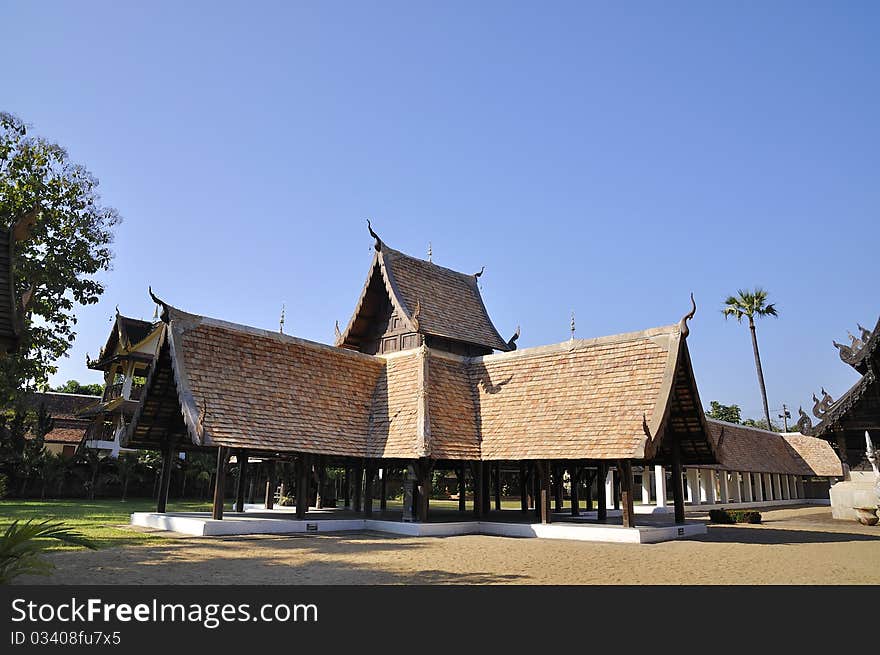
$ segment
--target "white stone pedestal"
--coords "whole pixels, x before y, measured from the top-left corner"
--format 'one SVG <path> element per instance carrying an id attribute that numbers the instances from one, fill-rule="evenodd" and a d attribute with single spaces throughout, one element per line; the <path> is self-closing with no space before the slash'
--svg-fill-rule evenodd
<path id="1" fill-rule="evenodd" d="M 857 517 L 853 507 L 868 507 L 880 505 L 880 500 L 874 488 L 874 472 L 853 471 L 851 475 L 851 480 L 836 483 L 830 487 L 830 495 L 833 518 L 856 521 Z"/>

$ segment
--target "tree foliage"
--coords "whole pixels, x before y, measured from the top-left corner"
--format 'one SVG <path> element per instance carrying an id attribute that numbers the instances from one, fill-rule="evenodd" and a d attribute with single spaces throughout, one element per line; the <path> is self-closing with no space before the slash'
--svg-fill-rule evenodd
<path id="1" fill-rule="evenodd" d="M 76 306 L 96 303 L 105 288 L 95 276 L 111 266 L 113 229 L 120 221 L 117 210 L 101 205 L 97 191 L 98 181 L 86 168 L 70 161 L 67 153 L 62 147 L 43 138 L 30 135 L 26 124 L 10 114 L 0 112 L 0 228 L 8 228 L 22 215 L 37 207 L 40 213 L 28 239 L 16 245 L 14 263 L 16 275 L 16 294 L 20 299 L 29 288 L 34 293 L 27 309 L 25 330 L 18 353 L 0 359 L 0 400 L 8 401 L 25 387 L 45 385 L 49 376 L 57 371 L 56 360 L 67 354 L 75 338 Z"/>
<path id="2" fill-rule="evenodd" d="M 45 539 L 53 539 L 67 544 L 82 546 L 93 550 L 97 548 L 92 541 L 81 534 L 64 526 L 62 522 L 51 522 L 47 520 L 37 523 L 30 520 L 24 523 L 13 521 L 0 536 L 0 584 L 7 584 L 14 578 L 22 574 L 47 575 L 54 569 L 54 565 L 43 558 L 41 554 L 46 545 Z"/>
<path id="3" fill-rule="evenodd" d="M 777 317 L 778 313 L 774 303 L 767 304 L 768 292 L 757 286 L 753 291 L 739 289 L 736 296 L 729 296 L 725 299 L 722 314 L 727 318 L 735 318 L 738 322 L 742 322 L 743 318 L 747 318 L 751 325 L 755 318 L 768 316 Z"/>
<path id="4" fill-rule="evenodd" d="M 741 409 L 737 404 L 725 405 L 714 400 L 710 402 L 710 409 L 704 413 L 710 418 L 731 423 L 738 424 L 742 423 Z"/>
<path id="5" fill-rule="evenodd" d="M 99 383 L 87 384 L 82 384 L 76 380 L 69 380 L 65 383 L 57 386 L 51 390 L 56 392 L 73 394 L 92 395 L 102 396 L 104 390 L 104 385 Z"/>

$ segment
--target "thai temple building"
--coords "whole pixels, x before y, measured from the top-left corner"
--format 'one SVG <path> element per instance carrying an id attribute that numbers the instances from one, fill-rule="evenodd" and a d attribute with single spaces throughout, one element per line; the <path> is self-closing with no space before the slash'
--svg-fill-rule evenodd
<path id="1" fill-rule="evenodd" d="M 184 451 L 210 452 L 217 459 L 212 520 L 223 520 L 228 462 L 236 460 L 235 512 L 243 512 L 248 479 L 266 488 L 265 509 L 274 508 L 280 466 L 294 471 L 285 494 L 296 498 L 296 518 L 303 519 L 320 505 L 328 468 L 346 471 L 340 505 L 368 517 L 385 512 L 388 471 L 405 472 L 403 512 L 396 521 L 430 523 L 432 475 L 443 471 L 456 481 L 463 520 L 482 521 L 501 508 L 501 480 L 520 493 L 519 514 L 544 524 L 568 520 L 603 522 L 619 515 L 622 528 L 636 526 L 636 513 L 669 514 L 676 524 L 684 525 L 686 506 L 784 504 L 828 492 L 815 484 L 844 474 L 838 458 L 826 441 L 798 434 L 780 434 L 708 420 L 700 400 L 687 341 L 696 307 L 671 324 L 630 333 L 517 349 L 518 330 L 506 340 L 489 317 L 478 286 L 479 275 L 457 272 L 392 249 L 371 230 L 376 249 L 352 317 L 331 346 L 187 312 L 153 296 L 162 313 L 156 322 L 136 321 L 120 315 L 98 359 L 88 364 L 106 373 L 107 393 L 90 411 L 95 423 L 94 442 L 107 441 L 113 448 L 160 449 L 165 462 L 157 513 L 165 512 L 172 459 Z M 472 490 L 473 503 L 466 503 L 466 489 Z"/>

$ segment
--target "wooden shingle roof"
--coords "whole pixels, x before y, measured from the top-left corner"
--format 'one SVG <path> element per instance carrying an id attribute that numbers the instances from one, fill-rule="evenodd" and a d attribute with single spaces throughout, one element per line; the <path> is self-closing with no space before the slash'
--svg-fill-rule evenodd
<path id="1" fill-rule="evenodd" d="M 123 446 L 148 446 L 171 440 L 179 445 L 240 447 L 260 451 L 306 452 L 329 455 L 405 459 L 604 459 L 661 457 L 664 436 L 693 425 L 683 457 L 685 463 L 714 463 L 711 445 L 703 432 L 701 409 L 685 417 L 679 389 L 682 377 L 692 380 L 685 342 L 679 325 L 642 332 L 472 358 L 421 347 L 387 356 L 375 356 L 189 314 L 166 306 L 167 321 L 157 360 Z"/>
<path id="2" fill-rule="evenodd" d="M 382 287 L 394 308 L 411 332 L 484 348 L 485 352 L 512 350 L 500 335 L 490 319 L 477 283 L 478 275 L 461 273 L 405 254 L 389 247 L 377 238 L 375 253 L 368 277 L 354 312 L 344 332 L 337 337 L 336 345 L 355 348 L 360 346 L 374 310 L 371 306 L 378 287 Z"/>
<path id="3" fill-rule="evenodd" d="M 833 476 L 842 476 L 841 463 L 831 446 L 824 440 L 795 433 L 778 433 L 742 425 L 708 419 L 710 434 L 718 453 L 720 467 L 728 470 L 759 473 L 772 473 L 802 475 Z"/>

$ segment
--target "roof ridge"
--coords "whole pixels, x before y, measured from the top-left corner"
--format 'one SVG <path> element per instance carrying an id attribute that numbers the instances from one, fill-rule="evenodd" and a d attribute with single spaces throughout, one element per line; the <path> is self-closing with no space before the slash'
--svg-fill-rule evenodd
<path id="1" fill-rule="evenodd" d="M 393 253 L 421 263 L 428 265 L 468 278 L 473 278 L 475 274 L 470 274 L 437 264 L 432 261 L 419 258 L 399 250 L 389 247 L 383 241 L 383 250 L 392 252 Z"/>
<path id="2" fill-rule="evenodd" d="M 777 432 L 775 431 L 748 425 L 726 421 L 707 416 L 706 421 L 714 423 L 724 426 L 728 426 L 745 429 L 772 435 L 781 436 L 787 434 L 802 434 L 800 433 L 791 433 Z M 805 437 L 809 435 L 801 435 Z"/>
<path id="3" fill-rule="evenodd" d="M 474 361 L 482 361 L 488 359 L 493 361 L 500 358 L 513 358 L 532 355 L 539 355 L 566 349 L 575 350 L 591 346 L 648 339 L 657 336 L 671 335 L 680 329 L 677 323 L 665 326 L 661 326 L 638 331 L 608 335 L 586 339 L 571 339 L 561 342 L 529 347 L 506 352 L 500 352 L 468 358 Z"/>

